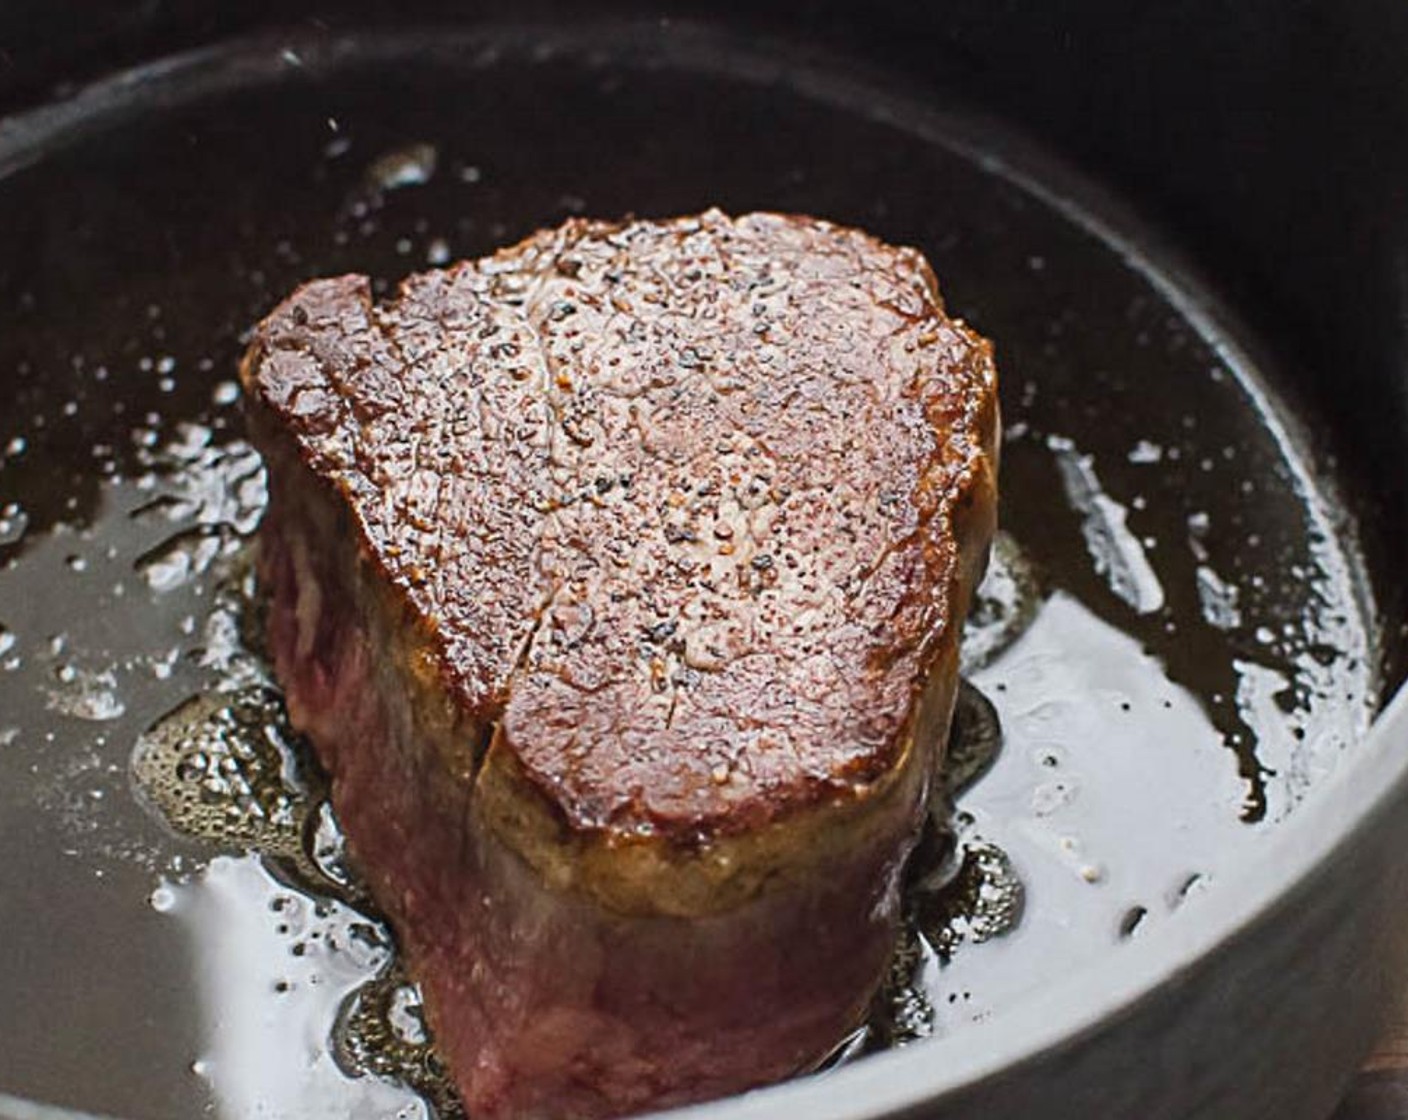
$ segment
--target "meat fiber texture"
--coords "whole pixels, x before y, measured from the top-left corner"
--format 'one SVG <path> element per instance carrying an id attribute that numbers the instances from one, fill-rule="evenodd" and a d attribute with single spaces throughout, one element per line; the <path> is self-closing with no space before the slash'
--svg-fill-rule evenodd
<path id="1" fill-rule="evenodd" d="M 269 596 L 268 645 L 292 715 L 331 776 L 332 801 L 356 862 L 422 986 L 436 1044 L 477 1120 L 609 1117 L 733 1093 L 811 1068 L 863 1019 L 896 936 L 901 870 L 920 828 L 953 711 L 961 623 L 995 525 L 998 411 L 990 344 L 944 313 L 933 274 L 920 254 L 810 217 L 710 213 L 666 221 L 571 221 L 493 256 L 410 277 L 380 306 L 362 275 L 303 285 L 258 326 L 242 369 L 252 431 L 272 478 L 258 573 Z"/>

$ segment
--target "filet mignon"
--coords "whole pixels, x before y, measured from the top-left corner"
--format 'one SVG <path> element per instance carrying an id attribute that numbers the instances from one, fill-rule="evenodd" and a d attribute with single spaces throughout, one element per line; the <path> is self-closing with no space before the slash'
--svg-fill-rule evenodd
<path id="1" fill-rule="evenodd" d="M 861 1019 L 895 937 L 900 870 L 918 832 L 953 707 L 959 630 L 995 524 L 997 404 L 990 345 L 943 312 L 934 277 L 921 255 L 809 217 L 702 215 L 622 224 L 574 220 L 488 258 L 408 278 L 393 301 L 376 306 L 364 276 L 315 281 L 298 289 L 259 326 L 242 369 L 252 431 L 272 478 L 259 570 L 270 597 L 268 644 L 292 714 L 331 775 L 333 803 L 357 863 L 394 926 L 425 995 L 435 1037 L 473 1117 L 605 1117 L 729 1093 L 809 1068 Z"/>

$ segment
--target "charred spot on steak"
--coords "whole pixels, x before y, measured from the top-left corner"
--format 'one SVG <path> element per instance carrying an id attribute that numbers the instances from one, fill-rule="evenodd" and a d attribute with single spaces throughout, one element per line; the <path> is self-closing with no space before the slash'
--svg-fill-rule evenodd
<path id="1" fill-rule="evenodd" d="M 630 224 L 574 220 L 484 259 L 410 277 L 391 302 L 375 305 L 365 276 L 315 281 L 297 290 L 258 327 L 242 368 L 253 437 L 267 460 L 272 487 L 258 570 L 270 597 L 269 644 L 291 715 L 325 765 L 352 854 L 397 931 L 425 997 L 436 1040 L 474 1117 L 606 1117 L 726 1094 L 809 1068 L 858 1021 L 882 975 L 896 929 L 899 879 L 942 755 L 956 690 L 959 629 L 995 527 L 997 415 L 991 346 L 946 313 L 922 255 L 810 217 L 710 213 Z"/>

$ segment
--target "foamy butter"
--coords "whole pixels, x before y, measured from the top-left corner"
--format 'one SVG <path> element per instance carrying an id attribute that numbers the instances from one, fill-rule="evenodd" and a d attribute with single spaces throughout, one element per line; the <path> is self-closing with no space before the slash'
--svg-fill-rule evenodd
<path id="1" fill-rule="evenodd" d="M 228 847 L 247 847 L 267 855 L 304 860 L 303 830 L 310 810 L 312 788 L 287 737 L 286 722 L 278 694 L 261 685 L 234 692 L 214 692 L 188 701 L 159 721 L 139 740 L 132 758 L 132 777 L 147 802 L 180 834 Z"/>
<path id="2" fill-rule="evenodd" d="M 349 1015 L 352 1032 L 330 1030 L 346 1008 L 362 1006 L 356 994 L 386 972 L 394 956 L 386 930 L 352 907 L 307 894 L 280 881 L 257 855 L 215 857 L 200 874 L 182 881 L 164 881 L 152 897 L 153 907 L 188 928 L 204 1026 L 204 1048 L 191 1070 L 206 1083 L 221 1115 L 236 1117 L 369 1117 L 426 1120 L 432 1115 L 418 1092 L 379 1077 L 349 1077 L 343 1054 L 362 1044 L 344 1038 L 363 1029 L 379 1040 L 373 1016 Z M 397 1081 L 396 1051 L 388 1047 L 383 1073 Z"/>

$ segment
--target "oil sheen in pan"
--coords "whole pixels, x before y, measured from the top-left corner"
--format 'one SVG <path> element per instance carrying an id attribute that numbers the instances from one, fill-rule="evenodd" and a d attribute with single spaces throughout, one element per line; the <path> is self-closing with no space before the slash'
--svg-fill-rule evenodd
<path id="1" fill-rule="evenodd" d="M 312 774 L 288 739 L 243 626 L 250 600 L 243 562 L 265 498 L 261 464 L 242 439 L 234 370 L 244 329 L 302 278 L 351 270 L 371 272 L 381 290 L 405 272 L 484 252 L 570 214 L 769 208 L 819 213 L 925 249 L 953 308 L 998 341 L 1004 393 L 1003 541 L 964 646 L 969 693 L 952 833 L 930 835 L 910 883 L 910 925 L 868 1029 L 837 1052 L 836 1062 L 999 1015 L 1050 976 L 1088 967 L 1180 909 L 1256 849 L 1366 727 L 1377 691 L 1352 529 L 1333 520 L 1333 480 L 1313 477 L 1254 372 L 1196 299 L 1104 224 L 1105 202 L 980 120 L 920 106 L 843 74 L 698 31 L 649 29 L 261 43 L 156 70 L 20 122 L 0 139 L 0 213 L 11 240 L 0 265 L 0 369 L 10 402 L 0 419 L 0 837 L 0 903 L 11 914 L 0 972 L 0 1021 L 19 1025 L 0 1052 L 0 1090 L 124 1116 L 424 1115 L 441 1084 L 411 989 L 397 979 L 389 936 L 359 900 Z M 999 715 L 1003 748 L 984 771 L 991 734 L 979 693 Z"/>

